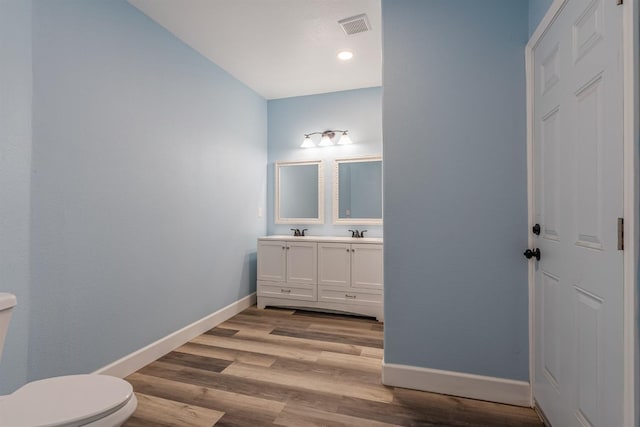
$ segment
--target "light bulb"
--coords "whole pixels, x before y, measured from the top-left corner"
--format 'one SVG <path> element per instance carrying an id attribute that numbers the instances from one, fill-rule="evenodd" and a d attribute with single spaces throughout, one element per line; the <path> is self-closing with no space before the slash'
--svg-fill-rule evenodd
<path id="1" fill-rule="evenodd" d="M 337 56 L 340 60 L 345 61 L 352 59 L 353 55 L 354 54 L 350 51 L 347 50 L 339 52 Z"/>
<path id="2" fill-rule="evenodd" d="M 338 143 L 340 145 L 346 145 L 353 144 L 353 142 L 348 135 L 346 131 L 344 131 Z"/>
<path id="3" fill-rule="evenodd" d="M 310 137 L 311 136 L 306 135 L 304 139 L 302 144 L 299 146 L 302 148 L 311 148 L 315 147 L 315 145 Z"/>
<path id="4" fill-rule="evenodd" d="M 322 135 L 320 143 L 318 145 L 321 147 L 330 146 L 332 145 L 331 138 L 327 135 Z"/>

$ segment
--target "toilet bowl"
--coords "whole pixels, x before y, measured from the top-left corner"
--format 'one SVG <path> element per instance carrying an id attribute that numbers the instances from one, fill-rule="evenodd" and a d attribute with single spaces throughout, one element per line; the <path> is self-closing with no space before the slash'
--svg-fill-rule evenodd
<path id="1" fill-rule="evenodd" d="M 119 427 L 133 414 L 137 406 L 137 401 L 131 385 L 125 380 L 105 375 L 90 374 L 92 375 L 73 375 L 50 378 L 28 383 L 9 395 L 0 397 L 0 427 Z M 17 301 L 14 295 L 0 292 L 0 356 L 1 356 L 12 311 Z"/>
<path id="2" fill-rule="evenodd" d="M 0 400 L 0 427 L 74 427 L 79 426 L 102 427 L 114 427 L 122 425 L 136 409 L 137 401 L 131 385 L 122 379 L 104 375 L 72 375 L 45 379 L 29 383 Z"/>

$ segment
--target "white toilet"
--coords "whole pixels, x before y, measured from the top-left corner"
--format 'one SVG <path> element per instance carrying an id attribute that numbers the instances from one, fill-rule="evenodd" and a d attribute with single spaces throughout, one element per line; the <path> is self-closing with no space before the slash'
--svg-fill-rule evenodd
<path id="1" fill-rule="evenodd" d="M 133 413 L 138 405 L 131 384 L 119 378 L 103 375 L 71 375 L 45 379 L 28 383 L 10 395 L 0 397 L 0 427 L 74 427 L 78 426 L 97 427 L 120 427 Z M 0 293 L 0 358 L 2 353 L 5 338 L 12 310 L 16 303 L 16 296 L 6 293 Z"/>

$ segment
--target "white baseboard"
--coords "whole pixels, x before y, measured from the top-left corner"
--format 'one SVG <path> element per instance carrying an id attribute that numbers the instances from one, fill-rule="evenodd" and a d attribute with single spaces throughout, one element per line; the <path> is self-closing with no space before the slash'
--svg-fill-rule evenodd
<path id="1" fill-rule="evenodd" d="M 388 364 L 383 361 L 382 374 L 382 382 L 386 385 L 457 396 L 526 407 L 531 407 L 530 385 L 528 382 L 456 372 L 440 370 L 397 364 Z"/>
<path id="2" fill-rule="evenodd" d="M 178 347 L 186 343 L 195 337 L 207 331 L 225 321 L 256 303 L 256 294 L 253 293 L 209 315 L 142 348 L 119 359 L 114 362 L 95 371 L 93 374 L 104 374 L 113 376 L 123 378 L 131 374 L 168 353 Z"/>

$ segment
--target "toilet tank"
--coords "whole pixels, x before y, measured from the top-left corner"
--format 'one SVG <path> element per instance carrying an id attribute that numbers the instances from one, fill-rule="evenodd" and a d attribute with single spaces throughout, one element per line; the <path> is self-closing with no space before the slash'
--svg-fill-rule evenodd
<path id="1" fill-rule="evenodd" d="M 12 311 L 17 302 L 15 295 L 7 293 L 0 293 L 0 359 L 1 361 L 2 352 L 7 331 Z"/>

